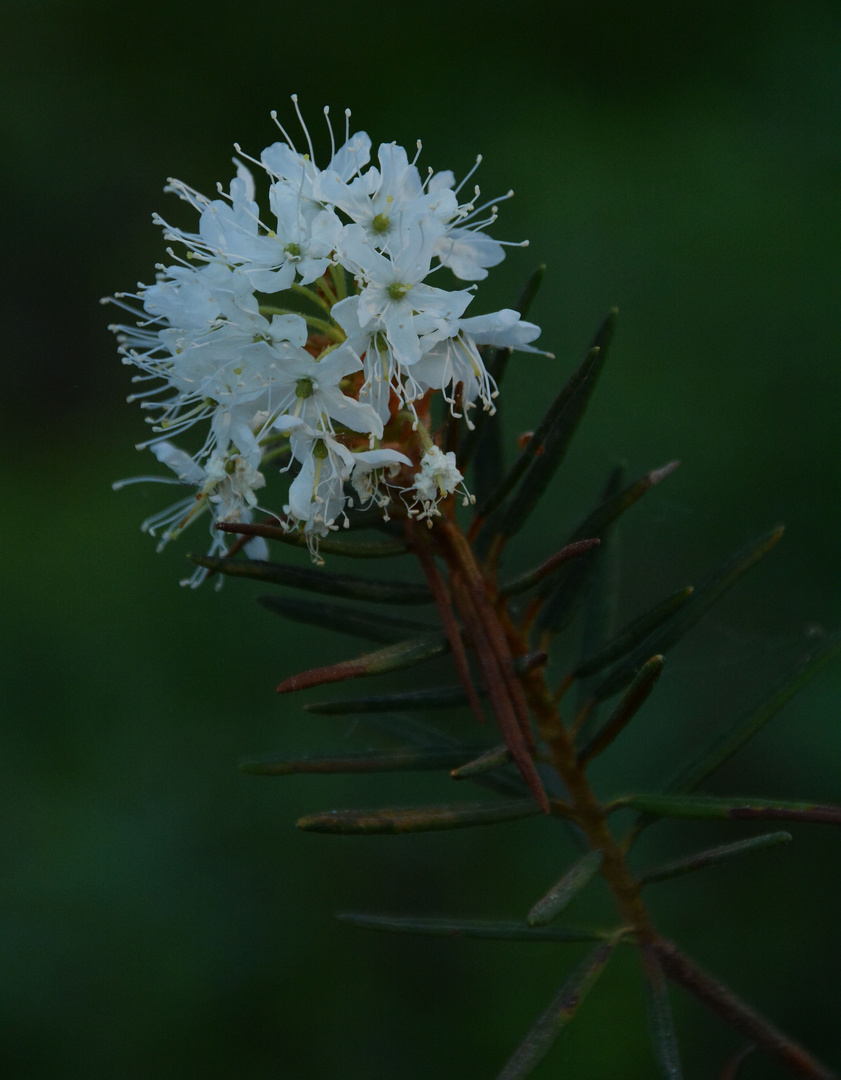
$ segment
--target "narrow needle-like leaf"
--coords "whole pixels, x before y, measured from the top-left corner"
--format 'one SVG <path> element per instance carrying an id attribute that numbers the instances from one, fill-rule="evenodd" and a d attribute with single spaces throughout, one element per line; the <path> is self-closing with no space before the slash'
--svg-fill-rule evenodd
<path id="1" fill-rule="evenodd" d="M 620 578 L 620 563 L 614 529 L 610 529 L 602 539 L 598 557 L 593 560 L 592 577 L 586 594 L 581 625 L 581 658 L 589 657 L 617 634 L 617 611 L 621 589 Z M 615 489 L 606 489 L 604 498 L 608 498 L 625 486 L 625 466 L 620 470 L 616 470 L 608 483 L 616 485 Z M 580 683 L 578 689 L 579 704 L 585 704 L 586 680 Z"/>
<path id="2" fill-rule="evenodd" d="M 552 403 L 528 441 L 516 461 L 490 496 L 479 508 L 478 515 L 485 517 L 497 508 L 522 479 L 537 455 L 542 451 L 554 428 L 559 427 L 561 418 L 578 391 L 598 368 L 600 360 L 600 349 L 591 349 L 578 369 L 570 377 Z M 501 530 L 507 532 L 508 514 L 494 524 L 507 526 Z M 521 496 L 524 506 L 526 496 Z"/>
<path id="3" fill-rule="evenodd" d="M 672 474 L 680 463 L 673 461 L 664 466 L 646 473 L 619 493 L 605 501 L 578 526 L 570 538 L 569 543 L 595 536 L 603 538 L 622 514 L 652 488 Z M 557 583 L 553 581 L 542 587 L 540 592 L 546 599 L 536 621 L 536 628 L 541 635 L 556 633 L 568 624 L 573 601 L 581 590 L 586 571 L 579 569 L 582 564 L 576 564 L 565 579 Z"/>
<path id="4" fill-rule="evenodd" d="M 841 824 L 841 806 L 826 805 L 804 802 L 748 798 L 671 795 L 635 795 L 617 799 L 609 805 L 610 811 L 627 807 L 658 817 L 670 817 L 718 820 L 780 820 L 801 821 L 809 823 Z"/>
<path id="5" fill-rule="evenodd" d="M 484 440 L 486 428 L 492 426 L 499 428 L 499 413 L 484 409 L 475 411 L 472 429 L 465 432 L 459 443 L 457 457 L 462 471 L 472 462 Z M 486 347 L 480 350 L 487 370 L 499 388 L 502 384 L 509 360 L 513 352 L 511 348 Z M 545 265 L 541 265 L 534 271 L 514 306 L 521 316 L 525 317 L 541 285 L 545 270 Z M 498 431 L 493 438 L 499 438 Z"/>
<path id="6" fill-rule="evenodd" d="M 440 750 L 452 750 L 462 755 L 461 760 L 470 759 L 471 747 L 460 740 L 417 718 L 403 713 L 395 714 L 393 712 L 385 715 L 376 713 L 362 721 L 382 735 L 399 743 L 399 748 L 409 747 L 436 752 Z M 522 798 L 528 793 L 520 776 L 509 770 L 481 774 L 471 777 L 471 782 L 509 798 Z"/>
<path id="7" fill-rule="evenodd" d="M 675 460 L 644 474 L 615 494 L 607 498 L 599 505 L 577 526 L 569 539 L 569 543 L 588 538 L 600 536 L 610 526 L 628 509 L 643 497 L 647 492 L 667 478 L 679 467 L 680 462 Z M 543 592 L 550 591 L 545 586 Z"/>
<path id="8" fill-rule="evenodd" d="M 258 598 L 258 603 L 266 609 L 290 620 L 348 634 L 368 640 L 386 643 L 412 635 L 423 636 L 436 630 L 430 625 L 344 605 L 326 603 L 283 595 L 267 595 Z"/>
<path id="9" fill-rule="evenodd" d="M 735 754 L 775 716 L 785 704 L 821 670 L 825 664 L 841 652 L 841 634 L 831 639 L 816 653 L 804 661 L 778 685 L 759 707 L 750 711 L 724 732 L 710 747 L 706 748 L 677 774 L 667 786 L 669 792 L 689 793 L 711 776 Z"/>
<path id="10" fill-rule="evenodd" d="M 573 1018 L 579 1006 L 603 970 L 615 947 L 615 942 L 605 942 L 597 947 L 571 975 L 555 998 L 537 1021 L 498 1076 L 496 1080 L 521 1080 L 529 1076 L 546 1055 L 561 1032 Z"/>
<path id="11" fill-rule="evenodd" d="M 664 1080 L 682 1080 L 682 1072 L 667 986 L 657 954 L 650 945 L 642 944 L 642 956 L 646 985 L 647 1016 L 655 1057 Z"/>
<path id="12" fill-rule="evenodd" d="M 195 563 L 208 569 L 229 576 L 250 579 L 344 598 L 370 602 L 404 604 L 431 604 L 434 599 L 425 585 L 392 581 L 383 581 L 332 573 L 319 569 L 313 569 L 269 562 L 248 560 L 232 561 L 217 557 L 190 554 L 189 558 Z"/>
<path id="13" fill-rule="evenodd" d="M 284 680 L 277 686 L 276 691 L 281 694 L 353 678 L 382 674 L 411 667 L 443 654 L 449 650 L 449 644 L 443 632 L 412 639 L 345 661 L 295 674 Z"/>
<path id="14" fill-rule="evenodd" d="M 364 697 L 338 699 L 331 701 L 306 703 L 303 707 L 306 711 L 323 715 L 345 715 L 371 713 L 388 713 L 403 710 L 428 710 L 450 708 L 457 708 L 467 703 L 467 696 L 462 686 L 454 686 L 408 691 Z"/>
<path id="15" fill-rule="evenodd" d="M 644 665 L 608 719 L 587 745 L 578 754 L 579 764 L 583 764 L 606 749 L 636 714 L 652 691 L 662 672 L 664 662 L 662 655 L 655 655 Z"/>
<path id="16" fill-rule="evenodd" d="M 328 537 L 319 539 L 319 553 L 366 559 L 377 559 L 405 554 L 409 551 L 408 544 L 399 539 L 376 541 L 346 541 L 332 540 Z M 301 531 L 287 531 L 280 527 L 266 524 L 235 522 L 219 522 L 216 527 L 221 531 L 239 534 L 248 537 L 258 536 L 278 541 L 297 548 L 307 548 L 307 539 Z"/>
<path id="17" fill-rule="evenodd" d="M 498 489 L 479 511 L 480 516 L 489 515 L 513 491 L 512 497 L 506 506 L 489 518 L 483 531 L 488 540 L 498 534 L 509 537 L 517 533 L 537 504 L 561 462 L 592 395 L 603 367 L 615 325 L 616 310 L 610 312 L 600 328 L 583 362 L 570 378 L 552 403 L 518 459 L 503 479 Z"/>
<path id="18" fill-rule="evenodd" d="M 451 774 L 452 778 L 458 780 L 469 779 L 501 768 L 512 760 L 512 754 L 506 745 L 488 748 L 478 756 L 464 764 L 452 769 Z"/>
<path id="19" fill-rule="evenodd" d="M 765 834 L 745 840 L 723 845 L 697 853 L 693 855 L 661 865 L 639 876 L 640 883 L 646 885 L 666 880 L 738 858 L 745 854 L 758 851 L 791 841 L 792 837 L 790 833 L 782 831 Z"/>
<path id="20" fill-rule="evenodd" d="M 630 623 L 593 655 L 579 665 L 572 673 L 572 677 L 576 679 L 588 678 L 622 657 L 639 645 L 651 633 L 673 616 L 693 594 L 694 589 L 690 586 L 675 592 L 651 610 Z"/>
<path id="21" fill-rule="evenodd" d="M 308 703 L 302 707 L 307 711 L 324 715 L 343 715 L 369 713 L 386 713 L 404 710 L 429 710 L 460 707 L 467 703 L 467 694 L 462 686 L 453 685 L 426 689 L 405 691 L 362 698 L 339 699 L 332 701 Z M 514 659 L 514 668 L 517 673 L 525 673 L 545 664 L 547 658 L 544 652 L 537 651 Z M 476 689 L 480 696 L 487 692 L 481 686 Z"/>
<path id="22" fill-rule="evenodd" d="M 527 315 L 542 284 L 546 268 L 546 264 L 540 264 L 534 271 L 529 278 L 515 305 L 515 309 L 523 318 Z"/>
<path id="23" fill-rule="evenodd" d="M 700 619 L 713 604 L 748 570 L 776 545 L 783 533 L 782 527 L 776 527 L 733 555 L 723 566 L 696 589 L 677 614 L 643 641 L 628 657 L 607 673 L 594 690 L 594 699 L 601 700 L 610 697 L 627 685 L 646 658 L 654 652 L 664 653 L 681 639 Z"/>
<path id="24" fill-rule="evenodd" d="M 568 544 L 538 567 L 502 585 L 499 591 L 499 596 L 505 598 L 517 595 L 528 590 L 538 584 L 569 560 L 586 554 L 602 542 L 597 538 L 592 538 Z"/>
<path id="25" fill-rule="evenodd" d="M 511 800 L 490 804 L 458 804 L 422 807 L 340 810 L 310 814 L 300 818 L 297 827 L 305 831 L 345 835 L 395 834 L 444 830 L 500 823 L 538 814 L 542 810 L 532 798 Z"/>
<path id="26" fill-rule="evenodd" d="M 360 928 L 393 933 L 425 936 L 539 942 L 574 943 L 589 941 L 602 941 L 613 938 L 614 934 L 596 930 L 564 927 L 540 927 L 532 928 L 520 922 L 500 921 L 466 920 L 446 918 L 412 917 L 395 917 L 348 913 L 344 913 L 337 916 L 340 921 Z"/>
<path id="27" fill-rule="evenodd" d="M 591 656 L 616 634 L 621 581 L 620 561 L 616 539 L 617 527 L 611 527 L 603 534 L 599 551 L 591 567 L 586 567 L 578 582 L 568 582 L 569 609 L 564 622 L 572 621 L 579 606 L 583 609 L 580 623 L 580 659 Z M 579 680 L 574 704 L 566 706 L 574 713 L 571 730 L 578 745 L 585 745 L 598 725 L 598 710 L 589 705 L 590 679 Z M 627 486 L 627 468 L 623 462 L 612 470 L 602 494 L 601 503 L 606 502 Z M 564 695 L 575 679 L 570 673 L 559 688 L 560 697 Z M 535 615 L 542 603 L 542 598 L 538 597 L 533 611 Z"/>
<path id="28" fill-rule="evenodd" d="M 492 415 L 483 410 L 476 415 L 476 410 L 471 410 L 476 419 L 471 422 L 480 426 L 475 438 L 475 447 L 471 456 L 472 466 L 471 491 L 480 507 L 498 486 L 500 476 L 504 475 L 505 467 L 505 452 L 501 400 L 498 398 Z M 495 366 L 498 370 L 507 366 L 508 356 L 503 355 L 497 349 Z"/>
<path id="29" fill-rule="evenodd" d="M 528 914 L 527 921 L 531 927 L 547 925 L 563 911 L 577 894 L 590 882 L 597 872 L 601 863 L 602 855 L 600 851 L 590 851 L 575 863 L 532 908 Z"/>
<path id="30" fill-rule="evenodd" d="M 740 1032 L 796 1074 L 809 1080 L 837 1080 L 837 1074 L 812 1057 L 808 1052 L 734 995 L 731 991 L 698 967 L 672 944 L 659 938 L 655 945 L 664 971 L 668 978 L 683 987 L 701 1000 L 726 1023 Z"/>
<path id="31" fill-rule="evenodd" d="M 271 776 L 284 776 L 298 774 L 359 773 L 434 770 L 452 768 L 454 764 L 461 761 L 470 748 L 443 749 L 386 751 L 374 750 L 347 753 L 340 756 L 315 756 L 298 759 L 280 759 L 276 757 L 264 757 L 243 761 L 239 767 L 241 771 L 252 774 Z"/>

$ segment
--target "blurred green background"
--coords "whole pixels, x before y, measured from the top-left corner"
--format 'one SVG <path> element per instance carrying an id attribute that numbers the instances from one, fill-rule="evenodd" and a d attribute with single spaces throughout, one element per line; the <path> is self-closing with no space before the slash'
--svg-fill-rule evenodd
<path id="1" fill-rule="evenodd" d="M 623 618 L 699 576 L 730 550 L 780 520 L 788 525 L 784 544 L 671 656 L 657 693 L 599 775 L 608 790 L 653 784 L 841 621 L 839 589 L 839 343 L 841 16 L 836 0 L 685 4 L 604 0 L 334 5 L 5 1 L 0 65 L 4 226 L 7 481 L 2 652 L 6 745 L 0 758 L 4 829 L 0 1067 L 7 1077 L 230 1077 L 349 1080 L 491 1077 L 560 984 L 576 950 L 378 937 L 334 923 L 336 910 L 520 917 L 572 857 L 567 840 L 547 821 L 427 837 L 342 840 L 297 833 L 295 817 L 318 808 L 451 798 L 444 779 L 270 781 L 237 774 L 236 760 L 251 753 L 365 745 L 352 724 L 301 714 L 298 701 L 273 697 L 275 683 L 302 666 L 347 656 L 354 643 L 283 625 L 252 602 L 259 589 L 178 590 L 186 545 L 158 556 L 136 526 L 168 496 L 158 488 L 110 492 L 110 481 L 149 470 L 132 445 L 144 435 L 99 297 L 150 279 L 164 249 L 150 213 L 178 214 L 162 186 L 173 175 L 208 193 L 230 177 L 233 141 L 255 155 L 275 137 L 270 108 L 291 123 L 293 91 L 317 132 L 323 103 L 337 116 L 347 104 L 375 142 L 425 140 L 421 163 L 465 173 L 478 151 L 486 156 L 478 178 L 488 198 L 514 188 L 494 235 L 529 240 L 483 283 L 473 313 L 509 304 L 536 262 L 548 263 L 547 281 L 532 314 L 556 359 L 515 355 L 506 385 L 511 437 L 532 424 L 612 303 L 622 310 L 610 367 L 532 538 L 512 550 L 511 567 L 546 555 L 576 522 L 618 458 L 635 474 L 679 456 L 684 467 L 629 515 L 622 537 Z M 839 1065 L 841 835 L 816 827 L 795 829 L 795 843 L 742 864 L 659 886 L 651 905 L 669 935 L 832 1064 Z M 711 790 L 840 801 L 839 665 L 833 667 L 723 773 Z M 582 1080 L 653 1077 L 636 970 L 631 956 L 618 961 L 538 1075 Z M 674 999 L 689 1080 L 715 1077 L 740 1041 L 680 993 Z M 645 837 L 639 864 L 724 839 L 717 827 L 662 825 Z M 570 922 L 610 917 L 599 889 L 576 902 Z M 743 1067 L 746 1080 L 783 1075 L 757 1056 Z M 471 721 L 455 717 L 452 729 L 473 738 Z"/>

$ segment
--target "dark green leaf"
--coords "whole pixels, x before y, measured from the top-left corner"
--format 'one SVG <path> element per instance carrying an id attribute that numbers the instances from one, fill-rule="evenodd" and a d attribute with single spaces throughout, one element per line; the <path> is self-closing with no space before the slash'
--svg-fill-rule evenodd
<path id="1" fill-rule="evenodd" d="M 602 856 L 600 851 L 590 851 L 575 863 L 530 910 L 526 920 L 530 926 L 540 926 L 547 925 L 563 911 L 577 894 L 592 880 L 599 868 Z"/>
<path id="2" fill-rule="evenodd" d="M 669 1000 L 668 989 L 657 954 L 650 946 L 642 944 L 642 955 L 646 984 L 647 1013 L 649 1029 L 656 1060 L 664 1080 L 683 1080 L 676 1035 Z"/>
<path id="3" fill-rule="evenodd" d="M 782 527 L 777 527 L 742 549 L 724 563 L 721 568 L 698 587 L 674 618 L 646 638 L 628 657 L 609 672 L 594 690 L 595 700 L 603 700 L 619 691 L 630 682 L 646 658 L 654 652 L 664 653 L 681 639 L 700 619 L 713 604 L 749 569 L 759 561 L 781 538 L 783 531 Z"/>
<path id="4" fill-rule="evenodd" d="M 569 410 L 577 392 L 587 384 L 588 379 L 597 375 L 602 359 L 599 350 L 594 349 L 589 352 L 583 362 L 567 381 L 532 434 L 515 462 L 487 498 L 479 504 L 478 515 L 485 517 L 497 509 L 522 480 L 538 455 L 542 452 L 556 430 L 566 430 L 562 423 L 565 411 Z M 500 531 L 511 536 L 509 514 L 503 513 L 492 519 L 488 527 L 491 532 Z M 552 474 L 548 478 L 537 477 L 542 486 L 533 499 L 536 504 Z M 525 494 L 519 496 L 519 505 L 529 505 Z M 563 453 L 564 447 L 560 446 L 559 453 Z"/>
<path id="5" fill-rule="evenodd" d="M 674 593 L 645 614 L 634 620 L 596 652 L 578 666 L 572 673 L 573 678 L 579 679 L 587 678 L 597 673 L 629 652 L 675 614 L 692 596 L 694 589 L 690 586 Z"/>
<path id="6" fill-rule="evenodd" d="M 485 501 L 497 486 L 505 468 L 503 441 L 503 427 L 499 403 L 494 408 L 493 415 L 486 411 L 476 414 L 475 408 L 464 414 L 469 416 L 472 412 L 471 424 L 481 419 L 481 428 L 476 438 L 475 449 L 472 459 L 472 485 L 471 492 L 480 506 Z"/>
<path id="7" fill-rule="evenodd" d="M 347 835 L 399 834 L 403 833 L 445 830 L 497 823 L 539 814 L 542 810 L 532 798 L 511 800 L 493 804 L 455 804 L 439 806 L 328 811 L 304 816 L 296 824 L 305 831 Z"/>
<path id="8" fill-rule="evenodd" d="M 785 820 L 815 823 L 841 824 L 841 807 L 804 802 L 748 798 L 671 795 L 635 795 L 621 798 L 610 804 L 610 811 L 627 807 L 655 816 L 723 820 Z"/>
<path id="9" fill-rule="evenodd" d="M 558 994 L 537 1021 L 498 1076 L 497 1080 L 521 1080 L 530 1075 L 546 1055 L 561 1032 L 573 1018 L 583 1000 L 603 970 L 615 947 L 615 943 L 605 942 L 597 947 L 571 975 Z"/>
<path id="10" fill-rule="evenodd" d="M 404 554 L 410 550 L 404 540 L 396 539 L 380 541 L 344 541 L 334 540 L 329 538 L 320 538 L 318 548 L 320 553 L 354 558 L 379 559 Z M 216 527 L 221 531 L 247 536 L 257 536 L 278 541 L 297 548 L 307 548 L 308 544 L 304 533 L 297 531 L 287 531 L 280 527 L 263 524 L 219 522 Z"/>
<path id="11" fill-rule="evenodd" d="M 471 467 L 474 471 L 471 477 L 471 485 L 480 487 L 487 482 L 486 471 L 479 459 L 487 439 L 491 446 L 491 454 L 497 456 L 502 439 L 501 417 L 498 406 L 492 411 L 484 409 L 472 409 L 471 426 L 461 432 L 458 444 L 457 455 L 460 470 L 464 473 Z M 499 387 L 503 379 L 512 350 L 489 346 L 478 350 L 487 370 Z M 489 436 L 486 429 L 494 429 Z"/>
<path id="12" fill-rule="evenodd" d="M 589 592 L 583 612 L 581 639 L 581 656 L 589 656 L 615 635 L 617 614 L 620 592 L 619 562 L 615 531 L 610 529 L 602 539 L 598 558 L 594 562 L 593 585 Z"/>
<path id="13" fill-rule="evenodd" d="M 310 703 L 306 703 L 303 707 L 306 711 L 323 715 L 347 715 L 367 713 L 387 713 L 403 710 L 426 710 L 461 707 L 467 703 L 467 696 L 462 687 L 455 685 L 447 687 L 407 691 L 397 693 Z"/>
<path id="14" fill-rule="evenodd" d="M 208 569 L 229 576 L 250 579 L 325 594 L 335 597 L 382 603 L 411 604 L 432 604 L 432 597 L 426 585 L 391 581 L 381 581 L 328 572 L 322 569 L 298 567 L 262 561 L 236 560 L 190 554 L 189 558 L 195 563 Z"/>
<path id="15" fill-rule="evenodd" d="M 602 502 L 575 530 L 568 542 L 593 537 L 605 538 L 605 534 L 625 511 L 633 505 L 647 492 L 674 472 L 680 463 L 675 461 L 647 473 L 615 495 Z M 584 565 L 579 561 L 572 566 L 566 578 L 539 591 L 547 598 L 538 616 L 536 623 L 536 631 L 542 635 L 559 632 L 570 621 L 572 599 L 581 589 L 581 580 L 586 572 L 591 579 L 593 567 Z"/>
<path id="16" fill-rule="evenodd" d="M 621 490 L 608 497 L 578 525 L 569 539 L 569 544 L 582 539 L 599 536 L 609 527 L 628 509 L 652 488 L 672 474 L 679 467 L 680 461 L 672 461 L 663 466 L 646 473 Z M 613 488 L 614 477 L 621 475 L 618 469 L 610 477 L 606 490 Z"/>
<path id="17" fill-rule="evenodd" d="M 282 681 L 276 688 L 276 692 L 281 694 L 358 677 L 371 676 L 409 668 L 449 652 L 449 644 L 444 634 L 440 633 L 403 641 L 349 660 L 295 674 Z"/>
<path id="18" fill-rule="evenodd" d="M 486 504 L 479 509 L 479 514 L 485 516 L 496 510 L 512 491 L 513 496 L 506 507 L 489 519 L 483 530 L 488 540 L 499 533 L 509 538 L 518 532 L 536 505 L 563 459 L 567 449 L 592 395 L 607 356 L 607 349 L 613 334 L 617 312 L 613 309 L 602 324 L 583 362 L 570 378 L 552 403 L 517 460 Z"/>
<path id="19" fill-rule="evenodd" d="M 365 720 L 365 724 L 389 738 L 419 749 L 434 751 L 452 750 L 460 754 L 462 761 L 470 757 L 471 748 L 463 744 L 460 740 L 413 716 L 389 714 L 375 714 Z M 528 792 L 519 774 L 508 771 L 498 771 L 493 773 L 479 774 L 470 778 L 473 783 L 508 797 L 522 798 Z"/>
<path id="20" fill-rule="evenodd" d="M 662 655 L 655 655 L 642 668 L 607 720 L 596 734 L 578 754 L 578 762 L 582 764 L 604 751 L 637 713 L 652 691 L 662 672 L 664 662 Z"/>
<path id="21" fill-rule="evenodd" d="M 361 928 L 393 933 L 425 936 L 539 942 L 574 943 L 586 941 L 602 941 L 614 935 L 595 930 L 560 927 L 546 927 L 532 928 L 523 923 L 507 921 L 464 920 L 445 918 L 411 917 L 392 917 L 347 913 L 336 916 L 341 921 Z"/>
<path id="22" fill-rule="evenodd" d="M 706 850 L 687 857 L 664 864 L 639 876 L 640 883 L 646 885 L 666 880 L 738 858 L 745 854 L 761 850 L 792 840 L 791 834 L 786 832 L 772 832 L 748 839 Z"/>
<path id="23" fill-rule="evenodd" d="M 841 652 L 841 635 L 832 638 L 817 652 L 798 665 L 759 706 L 742 717 L 690 763 L 667 785 L 667 791 L 686 793 L 691 792 L 712 775 L 769 722 L 792 697 L 801 689 L 822 669 L 825 664 Z"/>
<path id="24" fill-rule="evenodd" d="M 239 767 L 241 771 L 260 775 L 283 776 L 296 774 L 331 773 L 360 773 L 449 769 L 463 761 L 466 754 L 479 752 L 478 748 L 465 747 L 456 749 L 446 748 L 423 750 L 383 751 L 373 750 L 347 753 L 340 756 L 315 756 L 298 759 L 279 759 L 275 757 L 266 757 L 244 761 Z"/>
<path id="25" fill-rule="evenodd" d="M 392 642 L 397 638 L 405 638 L 411 635 L 420 636 L 435 632 L 435 628 L 430 625 L 344 605 L 325 603 L 282 595 L 266 595 L 258 598 L 258 603 L 268 610 L 290 620 L 348 634 L 368 640 L 383 642 Z"/>
<path id="26" fill-rule="evenodd" d="M 476 457 L 482 458 L 487 428 L 496 429 L 491 439 L 498 444 L 501 439 L 501 428 L 499 414 L 484 410 L 478 411 L 474 410 L 472 428 L 466 431 L 460 441 L 457 457 L 463 472 Z M 480 350 L 486 369 L 499 388 L 502 384 L 513 349 L 508 348 L 496 348 L 491 346 Z M 515 305 L 515 309 L 524 317 L 528 311 L 538 291 L 543 279 L 545 266 L 541 265 L 534 271 Z M 485 482 L 484 478 L 479 480 L 479 487 Z M 481 504 L 482 498 L 477 493 L 477 499 Z"/>
<path id="27" fill-rule="evenodd" d="M 563 622 L 568 622 L 574 615 L 580 602 L 582 606 L 580 638 L 581 657 L 590 656 L 616 633 L 616 622 L 620 597 L 620 563 L 617 540 L 618 527 L 612 527 L 603 533 L 598 557 L 594 558 L 589 578 L 577 583 L 578 592 L 575 588 L 568 594 L 569 610 Z M 589 706 L 588 700 L 591 689 L 588 680 L 579 680 L 575 690 L 576 731 L 579 745 L 584 744 L 598 725 L 598 708 Z M 623 462 L 613 469 L 600 499 L 603 503 L 618 494 L 627 484 L 627 465 Z M 569 675 L 564 682 L 564 694 L 573 680 Z"/>
<path id="28" fill-rule="evenodd" d="M 497 770 L 509 763 L 512 759 L 511 753 L 505 745 L 485 749 L 480 755 L 464 764 L 452 769 L 451 774 L 452 778 L 457 780 L 470 779 L 483 774 Z"/>
<path id="29" fill-rule="evenodd" d="M 502 585 L 499 590 L 499 597 L 506 598 L 517 595 L 530 589 L 542 581 L 571 559 L 577 558 L 588 553 L 602 542 L 598 539 L 594 538 L 569 544 L 536 568 Z"/>
<path id="30" fill-rule="evenodd" d="M 550 583 L 554 588 L 548 601 L 542 601 L 535 624 L 535 632 L 541 635 L 540 640 L 542 647 L 548 648 L 549 634 L 557 634 L 568 626 L 590 594 L 598 576 L 599 563 L 606 546 L 604 542 L 608 534 L 604 533 L 598 548 L 591 548 L 583 557 L 578 559 L 568 569 L 565 574 L 554 577 Z"/>
<path id="31" fill-rule="evenodd" d="M 526 284 L 515 305 L 515 309 L 525 319 L 542 284 L 546 268 L 546 264 L 540 264 L 531 275 Z"/>
<path id="32" fill-rule="evenodd" d="M 304 704 L 303 709 L 323 715 L 346 715 L 367 713 L 392 712 L 406 710 L 427 710 L 461 707 L 467 703 L 467 695 L 461 686 L 454 685 L 420 690 L 406 691 L 360 698 L 339 699 L 332 701 Z M 525 673 L 546 662 L 546 654 L 540 650 L 514 659 L 514 670 L 518 673 Z M 486 692 L 480 685 L 476 691 L 483 697 Z"/>

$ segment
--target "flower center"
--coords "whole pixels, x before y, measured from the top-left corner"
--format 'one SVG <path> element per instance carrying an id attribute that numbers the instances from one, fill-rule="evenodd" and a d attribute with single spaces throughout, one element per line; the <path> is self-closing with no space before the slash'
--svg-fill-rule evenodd
<path id="1" fill-rule="evenodd" d="M 371 226 L 373 232 L 380 235 L 387 233 L 390 227 L 390 220 L 388 215 L 384 213 L 378 213 L 373 219 Z"/>
<path id="2" fill-rule="evenodd" d="M 398 282 L 394 282 L 388 286 L 387 291 L 389 297 L 393 300 L 402 300 L 410 290 L 412 285 Z"/>

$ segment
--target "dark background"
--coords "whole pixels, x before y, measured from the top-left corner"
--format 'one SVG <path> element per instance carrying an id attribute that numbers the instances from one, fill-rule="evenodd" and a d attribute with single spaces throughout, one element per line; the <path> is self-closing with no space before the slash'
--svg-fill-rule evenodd
<path id="1" fill-rule="evenodd" d="M 622 617 L 629 618 L 778 520 L 788 525 L 784 542 L 669 659 L 657 693 L 598 776 L 608 792 L 652 785 L 839 623 L 839 342 L 841 15 L 834 0 L 689 4 L 602 2 L 390 5 L 5 2 L 2 40 L 4 437 L 3 677 L 7 741 L 0 760 L 4 829 L 0 1068 L 12 1077 L 282 1077 L 290 1080 L 493 1077 L 578 955 L 577 949 L 382 938 L 334 923 L 337 909 L 519 918 L 573 857 L 566 839 L 543 820 L 429 838 L 342 840 L 297 833 L 298 814 L 333 806 L 420 802 L 453 797 L 445 780 L 259 780 L 235 771 L 245 754 L 365 744 L 349 723 L 301 714 L 298 701 L 273 697 L 275 682 L 303 666 L 349 655 L 353 642 L 282 625 L 254 604 L 250 588 L 178 590 L 189 542 L 158 556 L 136 525 L 166 500 L 167 490 L 135 487 L 114 495 L 110 481 L 150 469 L 133 447 L 145 432 L 106 325 L 114 316 L 97 299 L 151 277 L 164 249 L 150 213 L 178 214 L 164 178 L 175 175 L 207 194 L 230 177 L 233 141 L 255 155 L 276 137 L 269 110 L 294 123 L 288 95 L 297 91 L 312 130 L 321 132 L 320 107 L 350 108 L 374 141 L 425 142 L 421 163 L 465 173 L 478 151 L 486 157 L 477 178 L 487 198 L 514 188 L 493 234 L 532 242 L 491 273 L 470 313 L 509 305 L 536 262 L 548 263 L 546 283 L 532 313 L 556 359 L 516 355 L 505 388 L 511 435 L 532 425 L 610 305 L 621 306 L 620 332 L 596 400 L 534 532 L 511 552 L 512 568 L 545 555 L 576 522 L 618 458 L 635 474 L 679 456 L 684 467 L 629 515 L 622 539 Z M 840 1064 L 837 918 L 841 837 L 825 827 L 794 828 L 795 843 L 738 865 L 659 886 L 651 904 L 666 933 L 836 1067 Z M 722 774 L 710 791 L 840 801 L 839 668 L 835 664 Z M 633 956 L 620 957 L 537 1076 L 629 1080 L 654 1076 Z M 689 1080 L 715 1077 L 740 1041 L 678 992 L 674 1002 Z M 666 824 L 649 833 L 639 864 L 725 840 L 721 827 Z M 611 919 L 598 888 L 571 908 L 570 922 Z M 743 1067 L 746 1080 L 782 1075 L 758 1055 Z M 454 717 L 453 728 L 473 738 L 472 722 Z"/>

